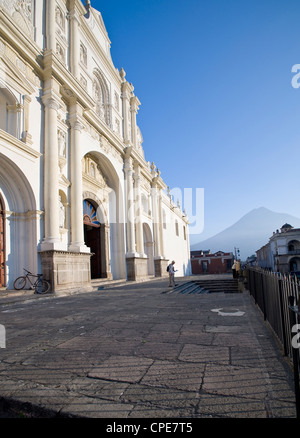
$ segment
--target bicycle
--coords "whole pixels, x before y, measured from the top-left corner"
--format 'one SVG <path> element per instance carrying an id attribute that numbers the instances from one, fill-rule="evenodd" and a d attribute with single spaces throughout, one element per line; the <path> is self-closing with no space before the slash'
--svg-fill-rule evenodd
<path id="1" fill-rule="evenodd" d="M 43 274 L 33 274 L 29 271 L 24 268 L 24 271 L 27 273 L 23 276 L 18 277 L 14 282 L 14 289 L 16 290 L 20 290 L 24 289 L 28 281 L 30 283 L 30 287 L 35 289 L 35 293 L 41 294 L 45 294 L 49 291 L 50 287 L 50 283 L 46 280 L 42 278 Z M 35 282 L 34 278 L 36 278 Z"/>

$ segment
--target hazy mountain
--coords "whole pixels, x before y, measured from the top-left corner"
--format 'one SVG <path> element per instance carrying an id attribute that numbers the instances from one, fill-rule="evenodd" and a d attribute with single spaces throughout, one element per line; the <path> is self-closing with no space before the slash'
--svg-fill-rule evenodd
<path id="1" fill-rule="evenodd" d="M 268 242 L 274 231 L 281 228 L 286 222 L 296 228 L 300 228 L 300 219 L 288 214 L 274 212 L 266 208 L 262 207 L 251 211 L 242 217 L 239 221 L 212 237 L 195 244 L 191 245 L 191 250 L 211 250 L 213 253 L 219 250 L 227 252 L 234 252 L 234 247 L 239 247 L 241 259 L 244 260 Z"/>

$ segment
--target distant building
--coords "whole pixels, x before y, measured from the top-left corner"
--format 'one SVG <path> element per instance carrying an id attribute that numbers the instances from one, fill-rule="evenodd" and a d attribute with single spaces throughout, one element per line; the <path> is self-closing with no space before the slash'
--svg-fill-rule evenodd
<path id="1" fill-rule="evenodd" d="M 246 265 L 249 266 L 256 266 L 257 259 L 256 255 L 252 255 L 252 256 L 247 257 L 246 261 Z"/>
<path id="2" fill-rule="evenodd" d="M 191 260 L 192 274 L 219 274 L 224 273 L 231 272 L 232 265 L 234 260 L 233 253 L 229 252 L 225 253 L 225 252 L 220 251 L 213 253 L 209 250 L 206 251 L 200 250 L 198 251 L 191 251 Z"/>
<path id="3" fill-rule="evenodd" d="M 257 255 L 257 265 L 262 268 L 285 273 L 290 272 L 300 271 L 300 228 L 294 228 L 289 224 L 284 224 L 279 231 L 274 232 L 268 243 L 256 251 Z"/>

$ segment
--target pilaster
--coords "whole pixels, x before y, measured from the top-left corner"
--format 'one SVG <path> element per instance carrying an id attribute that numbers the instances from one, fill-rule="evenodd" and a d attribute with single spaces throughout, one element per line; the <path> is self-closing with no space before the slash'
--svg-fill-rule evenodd
<path id="1" fill-rule="evenodd" d="M 137 146 L 137 127 L 136 118 L 140 103 L 140 102 L 136 96 L 132 96 L 130 100 L 131 123 L 131 141 L 134 148 L 138 147 Z"/>
<path id="2" fill-rule="evenodd" d="M 55 23 L 55 11 L 56 1 L 54 0 L 48 0 L 45 2 L 46 6 L 46 47 L 48 50 L 52 50 L 54 54 L 56 51 L 56 45 L 55 28 L 56 24 Z"/>
<path id="3" fill-rule="evenodd" d="M 79 30 L 80 24 L 79 15 L 73 5 L 73 9 L 69 11 L 70 25 L 70 40 L 69 44 L 70 50 L 70 69 L 72 74 L 79 80 L 79 71 L 80 49 L 80 43 Z"/>
<path id="4" fill-rule="evenodd" d="M 167 275 L 166 269 L 168 261 L 165 258 L 163 254 L 163 247 L 162 224 L 162 218 L 161 191 L 162 188 L 159 169 L 155 169 L 154 163 L 152 163 L 151 168 L 152 179 L 151 190 L 153 217 L 154 243 L 154 254 L 155 276 L 159 276 L 159 277 Z"/>
<path id="5" fill-rule="evenodd" d="M 112 279 L 112 275 L 111 271 L 110 260 L 109 245 L 110 247 L 109 238 L 110 229 L 109 225 L 105 224 L 101 224 L 100 232 L 101 234 L 101 242 L 104 242 L 104 245 L 102 245 L 101 250 L 101 255 L 102 271 L 104 274 L 104 278 Z"/>
<path id="6" fill-rule="evenodd" d="M 141 193 L 140 180 L 141 182 L 140 166 L 136 163 L 134 167 L 134 171 L 135 193 L 135 211 L 136 233 L 136 250 L 141 256 L 145 256 L 144 251 L 143 225 L 142 214 Z"/>
<path id="7" fill-rule="evenodd" d="M 134 198 L 133 177 L 133 171 L 132 158 L 128 156 L 125 160 L 125 180 L 127 199 L 126 212 L 127 246 L 127 257 L 132 257 L 136 255 L 136 250 L 135 245 L 136 247 L 135 236 L 135 220 L 134 216 L 135 210 Z"/>

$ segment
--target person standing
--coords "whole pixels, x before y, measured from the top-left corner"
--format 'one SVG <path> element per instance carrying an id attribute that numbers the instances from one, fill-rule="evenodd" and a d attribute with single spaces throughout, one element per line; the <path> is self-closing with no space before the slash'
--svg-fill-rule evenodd
<path id="1" fill-rule="evenodd" d="M 234 260 L 234 262 L 232 266 L 233 279 L 234 278 L 236 278 L 236 260 Z"/>
<path id="2" fill-rule="evenodd" d="M 236 278 L 239 278 L 240 272 L 240 260 L 238 259 L 236 263 Z"/>
<path id="3" fill-rule="evenodd" d="M 175 281 L 175 271 L 174 267 L 175 261 L 171 261 L 173 262 L 169 265 L 169 287 L 176 286 Z"/>

